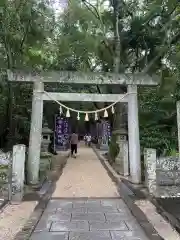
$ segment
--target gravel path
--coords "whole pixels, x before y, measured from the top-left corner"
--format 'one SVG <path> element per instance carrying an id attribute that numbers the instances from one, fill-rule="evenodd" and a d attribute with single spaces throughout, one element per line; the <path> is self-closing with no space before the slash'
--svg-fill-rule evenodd
<path id="1" fill-rule="evenodd" d="M 22 202 L 21 204 L 17 205 L 7 205 L 0 214 L 0 240 L 13 240 L 15 236 L 23 227 L 26 222 L 29 218 L 35 207 L 37 203 L 38 202 Z"/>
<path id="2" fill-rule="evenodd" d="M 108 175 L 106 171 L 91 148 L 81 146 L 78 150 L 78 154 L 77 158 L 69 158 L 65 167 L 62 175 L 57 183 L 55 192 L 51 198 L 58 197 L 115 197 L 119 196 L 115 185 L 112 181 Z"/>

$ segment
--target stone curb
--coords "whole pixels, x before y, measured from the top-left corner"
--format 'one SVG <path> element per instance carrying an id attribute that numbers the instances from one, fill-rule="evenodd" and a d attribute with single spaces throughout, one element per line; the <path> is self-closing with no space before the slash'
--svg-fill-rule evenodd
<path id="1" fill-rule="evenodd" d="M 65 200 L 69 201 L 80 200 L 84 201 L 93 200 L 110 200 L 119 199 L 119 197 L 73 197 L 75 198 L 71 197 L 54 197 L 51 199 L 56 200 Z"/>
<path id="2" fill-rule="evenodd" d="M 40 199 L 39 203 L 38 203 L 30 217 L 30 218 L 26 223 L 22 230 L 15 236 L 14 240 L 28 240 L 30 237 L 33 231 L 38 223 L 38 222 L 44 211 L 50 199 L 51 195 L 53 191 L 50 191 L 50 190 L 54 189 L 55 185 L 51 182 L 49 192 L 41 199 Z"/>
<path id="3" fill-rule="evenodd" d="M 142 190 L 137 189 L 133 189 L 133 191 L 134 191 L 136 195 L 141 196 L 141 198 L 148 199 L 156 208 L 159 214 L 170 223 L 173 228 L 179 233 L 180 233 L 180 221 L 170 213 L 165 210 L 158 202 L 155 197 L 152 196 L 147 194 L 147 193 L 140 191 Z M 126 180 L 121 180 L 127 185 L 128 185 L 129 188 L 132 189 L 131 183 L 130 183 Z"/>
<path id="4" fill-rule="evenodd" d="M 130 189 L 127 183 L 128 183 L 128 181 L 120 178 L 111 166 L 104 157 L 100 154 L 98 150 L 93 146 L 92 148 L 106 170 L 108 174 L 111 178 L 116 184 L 121 197 L 127 205 L 130 210 L 135 217 L 147 236 L 150 240 L 163 240 L 163 239 L 157 232 L 154 228 L 152 224 L 150 223 L 145 215 L 141 210 L 135 203 L 136 200 L 145 199 L 146 197 L 141 194 L 142 193 L 137 194 L 132 191 L 132 189 Z"/>
<path id="5" fill-rule="evenodd" d="M 51 198 L 56 186 L 56 182 L 60 177 L 67 162 L 67 160 L 69 156 L 69 154 L 66 156 L 65 156 L 63 160 L 64 160 L 63 164 L 56 170 L 56 172 L 58 175 L 58 177 L 53 178 L 48 181 L 49 185 L 47 190 L 45 194 L 41 196 L 41 197 L 38 203 L 30 217 L 21 231 L 17 233 L 17 234 L 13 240 L 29 240 L 30 237 L 39 221 L 48 203 Z"/>
<path id="6" fill-rule="evenodd" d="M 129 208 L 146 234 L 150 240 L 163 240 L 163 239 L 158 233 L 153 226 L 148 220 L 145 214 L 144 213 L 135 203 L 136 200 L 147 199 L 144 197 L 139 195 L 135 192 L 130 189 L 126 183 L 124 182 L 128 180 L 122 180 L 122 181 L 119 186 L 119 191 L 122 198 Z"/>
<path id="7" fill-rule="evenodd" d="M 0 213 L 1 213 L 8 203 L 9 201 L 8 200 L 4 200 L 0 205 Z"/>
<path id="8" fill-rule="evenodd" d="M 165 210 L 157 201 L 154 197 L 150 197 L 150 201 L 154 204 L 159 214 L 161 214 L 171 225 L 180 235 L 180 221 L 170 213 Z"/>

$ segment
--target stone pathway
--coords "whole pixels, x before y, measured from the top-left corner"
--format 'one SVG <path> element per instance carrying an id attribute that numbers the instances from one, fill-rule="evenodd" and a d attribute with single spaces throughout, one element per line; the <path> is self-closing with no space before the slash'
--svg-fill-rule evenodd
<path id="1" fill-rule="evenodd" d="M 148 240 L 143 231 L 123 201 L 118 197 L 118 193 L 115 185 L 111 180 L 91 148 L 80 148 L 79 155 L 76 159 L 69 159 L 62 175 L 57 183 L 56 189 L 48 205 L 36 227 L 34 232 L 29 240 L 112 240 Z"/>
<path id="2" fill-rule="evenodd" d="M 136 220 L 132 216 L 124 202 L 120 199 L 105 199 L 97 200 L 99 199 L 89 200 L 74 200 L 64 199 L 62 200 L 51 200 L 47 207 L 34 232 L 30 239 L 31 240 L 100 240 L 148 240 Z"/>

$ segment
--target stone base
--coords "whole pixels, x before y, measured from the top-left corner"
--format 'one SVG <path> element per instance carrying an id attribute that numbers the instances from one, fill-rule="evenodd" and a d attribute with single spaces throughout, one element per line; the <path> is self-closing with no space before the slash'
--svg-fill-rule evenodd
<path id="1" fill-rule="evenodd" d="M 100 146 L 100 150 L 107 151 L 109 150 L 109 146 L 105 144 L 101 144 Z"/>
<path id="2" fill-rule="evenodd" d="M 156 195 L 156 197 L 161 198 L 180 198 L 180 186 L 157 186 Z"/>
<path id="3" fill-rule="evenodd" d="M 18 192 L 14 194 L 12 194 L 11 201 L 11 203 L 18 204 L 21 202 L 22 202 L 24 194 L 24 191 L 20 191 L 22 192 Z"/>
<path id="4" fill-rule="evenodd" d="M 40 155 L 40 158 L 51 158 L 52 156 L 52 154 L 48 152 L 44 152 L 42 151 Z"/>
<path id="5" fill-rule="evenodd" d="M 115 160 L 116 165 L 119 166 L 118 168 L 122 175 L 125 176 L 129 176 L 129 170 L 128 153 L 128 145 L 127 141 L 119 141 L 117 142 L 119 146 L 119 153 Z"/>
<path id="6" fill-rule="evenodd" d="M 119 174 L 122 175 L 124 175 L 123 166 L 121 164 L 115 163 L 113 165 L 114 170 Z"/>
<path id="7" fill-rule="evenodd" d="M 180 171 L 172 170 L 167 171 L 167 170 L 165 171 L 157 169 L 156 170 L 156 177 L 157 185 L 164 186 L 180 186 Z"/>
<path id="8" fill-rule="evenodd" d="M 45 177 L 40 180 L 39 181 L 37 184 L 32 184 L 28 186 L 35 191 L 41 190 L 40 189 L 44 183 L 46 179 L 46 177 Z"/>

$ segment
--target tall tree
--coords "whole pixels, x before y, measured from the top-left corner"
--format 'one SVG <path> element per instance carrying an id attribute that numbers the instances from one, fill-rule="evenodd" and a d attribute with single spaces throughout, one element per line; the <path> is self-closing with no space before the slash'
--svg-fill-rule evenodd
<path id="1" fill-rule="evenodd" d="M 18 111 L 18 108 L 15 102 L 17 97 L 13 93 L 21 92 L 19 86 L 15 86 L 7 81 L 6 69 L 21 68 L 29 66 L 31 68 L 41 68 L 45 63 L 43 53 L 43 46 L 48 43 L 48 38 L 53 30 L 52 26 L 54 21 L 53 9 L 48 5 L 48 1 L 39 1 L 29 0 L 31 1 L 21 0 L 17 1 L 15 0 L 11 1 L 5 0 L 0 3 L 1 10 L 0 15 L 1 28 L 0 35 L 0 43 L 1 69 L 6 71 L 1 71 L 1 86 L 3 89 L 8 88 L 8 97 L 6 99 L 6 111 L 4 131 L 5 136 L 9 131 L 9 136 L 11 140 L 15 134 L 16 125 L 18 121 L 16 111 Z M 12 141 L 9 141 L 9 147 L 11 147 L 13 143 Z M 7 93 L 5 89 L 3 93 Z M 13 117 L 16 116 L 16 119 Z"/>

